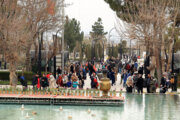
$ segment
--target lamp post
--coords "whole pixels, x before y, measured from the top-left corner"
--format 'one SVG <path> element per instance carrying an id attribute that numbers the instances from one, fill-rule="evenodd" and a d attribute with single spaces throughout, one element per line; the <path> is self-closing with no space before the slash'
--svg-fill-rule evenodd
<path id="1" fill-rule="evenodd" d="M 38 62 L 38 73 L 40 77 L 41 75 L 41 47 L 43 39 L 43 31 L 41 34 L 41 38 L 39 32 L 38 34 L 38 39 L 39 45 L 39 49 Z"/>
<path id="2" fill-rule="evenodd" d="M 112 41 L 112 57 L 114 57 L 114 45 L 113 47 L 114 41 Z"/>
<path id="3" fill-rule="evenodd" d="M 104 61 L 104 55 L 105 57 L 104 52 L 104 47 L 105 41 L 103 40 L 102 44 L 103 42 L 103 63 Z"/>
<path id="4" fill-rule="evenodd" d="M 62 27 L 63 25 L 62 32 L 62 74 L 64 74 L 64 21 L 65 23 L 64 19 L 65 13 L 64 6 L 64 2 L 63 0 L 63 4 L 62 15 Z"/>
<path id="5" fill-rule="evenodd" d="M 91 55 L 92 61 L 94 59 L 95 55 L 95 46 L 94 48 L 95 44 L 94 46 L 95 42 L 96 41 L 92 40 L 92 44 L 91 48 L 92 50 L 91 51 Z"/>
<path id="6" fill-rule="evenodd" d="M 111 35 L 110 34 L 112 31 L 113 30 L 116 28 L 114 27 L 109 31 L 108 40 L 108 44 L 109 48 L 108 46 L 109 50 L 108 51 L 110 57 L 110 39 Z"/>
<path id="7" fill-rule="evenodd" d="M 54 62 L 53 66 L 54 64 L 54 76 L 56 79 L 56 55 L 54 55 L 53 60 L 54 58 L 53 62 L 54 60 L 53 64 Z M 54 45 L 55 45 L 55 41 L 57 40 L 57 34 L 55 35 L 53 35 L 53 39 Z M 54 47 L 58 47 L 56 46 L 54 46 Z"/>
<path id="8" fill-rule="evenodd" d="M 172 65 L 171 63 L 172 67 L 171 65 L 172 71 L 173 74 L 174 72 L 174 51 L 175 53 L 174 49 L 174 45 L 173 44 L 172 55 Z M 175 44 L 175 40 L 174 38 L 174 42 Z"/>

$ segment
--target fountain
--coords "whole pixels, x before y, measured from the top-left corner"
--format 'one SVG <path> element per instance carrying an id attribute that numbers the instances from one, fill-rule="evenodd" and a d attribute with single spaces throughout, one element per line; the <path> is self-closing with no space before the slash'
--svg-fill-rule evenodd
<path id="1" fill-rule="evenodd" d="M 61 105 L 59 109 L 61 111 L 63 111 L 63 109 Z"/>
<path id="2" fill-rule="evenodd" d="M 21 109 L 22 110 L 24 110 L 24 104 L 22 104 Z"/>
<path id="3" fill-rule="evenodd" d="M 25 117 L 28 118 L 30 118 L 29 114 L 27 113 Z"/>

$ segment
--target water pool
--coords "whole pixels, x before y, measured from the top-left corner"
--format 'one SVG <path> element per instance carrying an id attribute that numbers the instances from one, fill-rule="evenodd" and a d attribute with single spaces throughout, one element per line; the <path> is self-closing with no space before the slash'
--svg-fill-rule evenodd
<path id="1" fill-rule="evenodd" d="M 180 97 L 177 95 L 148 95 L 142 94 L 144 95 L 130 94 L 124 94 L 124 95 L 126 99 L 125 104 L 119 107 L 103 107 L 95 106 L 97 107 L 81 106 L 62 106 L 64 111 L 60 111 L 59 108 L 61 106 L 57 106 L 29 105 L 25 105 L 25 109 L 23 111 L 20 109 L 22 105 L 5 105 L 0 104 L 0 120 L 69 120 L 67 119 L 76 120 L 180 120 Z M 32 115 L 32 112 L 37 112 L 37 115 Z M 28 112 L 30 118 L 26 118 Z M 90 113 L 89 114 L 88 109 L 90 109 Z"/>

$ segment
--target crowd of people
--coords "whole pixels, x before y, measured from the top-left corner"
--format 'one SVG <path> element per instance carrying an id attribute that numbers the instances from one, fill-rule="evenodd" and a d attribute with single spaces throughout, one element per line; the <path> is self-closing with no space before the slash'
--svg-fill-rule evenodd
<path id="1" fill-rule="evenodd" d="M 105 62 L 96 62 L 92 61 L 84 63 L 76 62 L 77 63 L 72 63 L 68 66 L 66 68 L 63 75 L 62 72 L 61 67 L 58 67 L 57 72 L 56 70 L 56 75 L 52 74 L 53 73 L 44 74 L 41 76 L 37 75 L 39 74 L 34 75 L 32 82 L 33 89 L 59 88 L 64 87 L 62 88 L 83 89 L 84 87 L 85 81 L 88 75 L 91 81 L 90 83 L 91 89 L 98 89 L 99 85 L 99 79 L 98 74 L 102 72 L 103 68 L 107 70 L 107 77 L 111 80 L 112 86 L 116 85 L 117 84 L 118 74 L 119 72 L 121 78 L 118 79 L 122 80 L 120 82 L 125 89 L 126 87 L 126 92 L 130 93 L 134 92 L 143 93 L 143 88 L 146 87 L 147 89 L 147 93 L 152 93 L 156 92 L 156 89 L 158 86 L 157 80 L 152 76 L 149 74 L 145 75 L 145 77 L 142 75 L 144 75 L 143 70 L 144 72 L 143 66 L 139 66 L 136 59 L 134 60 L 127 61 L 123 63 L 121 60 L 115 59 L 110 59 Z M 164 73 L 160 84 L 160 92 L 164 94 L 167 90 L 167 89 L 171 87 L 173 91 L 174 89 L 174 76 L 169 73 L 168 74 Z M 27 86 L 27 82 L 24 82 L 25 80 L 24 76 L 20 76 L 20 81 L 22 85 L 26 88 Z"/>
<path id="2" fill-rule="evenodd" d="M 87 76 L 87 72 L 90 77 L 91 81 L 91 88 L 94 89 L 98 89 L 99 84 L 98 82 L 96 69 L 94 65 L 90 62 L 89 62 L 84 65 L 79 63 L 77 63 L 73 64 L 73 63 L 69 66 L 67 67 L 69 68 L 64 71 L 64 74 L 62 74 L 62 71 L 60 67 L 59 66 L 56 72 L 56 76 L 55 76 L 51 73 L 45 75 L 44 73 L 42 76 L 41 78 L 37 73 L 33 78 L 32 83 L 34 89 L 38 89 L 55 88 L 70 88 L 75 89 L 80 88 L 78 89 L 83 89 L 84 85 L 84 80 L 86 80 Z M 22 80 L 20 81 L 25 81 L 23 80 Z M 22 85 L 24 86 L 23 83 Z"/>

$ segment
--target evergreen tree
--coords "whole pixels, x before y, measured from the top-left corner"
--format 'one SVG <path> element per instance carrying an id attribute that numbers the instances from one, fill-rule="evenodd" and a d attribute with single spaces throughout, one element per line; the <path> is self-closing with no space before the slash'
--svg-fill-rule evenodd
<path id="1" fill-rule="evenodd" d="M 65 28 L 64 35 L 65 41 L 69 48 L 68 50 L 71 52 L 73 51 L 75 47 L 77 42 L 81 44 L 84 36 L 84 34 L 85 33 L 81 32 L 80 23 L 81 22 L 79 22 L 75 19 L 73 18 L 72 20 L 67 17 L 66 18 Z"/>
<path id="2" fill-rule="evenodd" d="M 92 37 L 94 42 L 95 42 L 95 45 L 92 47 L 94 48 L 92 52 L 95 54 L 91 54 L 94 56 L 90 56 L 93 58 L 96 57 L 94 58 L 98 59 L 102 58 L 103 54 L 102 56 L 103 53 L 102 51 L 103 45 L 103 38 L 107 33 L 108 32 L 104 32 L 104 27 L 102 21 L 101 17 L 100 19 L 99 17 L 98 19 L 94 24 L 93 26 L 92 24 L 92 31 L 90 32 L 91 36 Z"/>
<path id="3" fill-rule="evenodd" d="M 100 19 L 99 17 L 98 19 L 94 24 L 93 26 L 92 24 L 92 32 L 90 32 L 93 38 L 94 37 L 98 37 L 103 36 L 107 34 L 107 32 L 104 32 L 104 27 L 102 21 L 101 17 Z"/>

